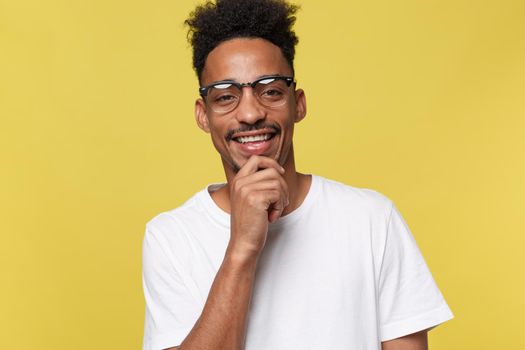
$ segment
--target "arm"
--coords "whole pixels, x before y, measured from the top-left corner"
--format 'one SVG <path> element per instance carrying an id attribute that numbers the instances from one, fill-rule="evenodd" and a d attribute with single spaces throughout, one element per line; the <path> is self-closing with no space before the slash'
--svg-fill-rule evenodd
<path id="1" fill-rule="evenodd" d="M 382 350 L 428 350 L 428 344 L 427 329 L 419 332 L 388 341 L 382 342 Z"/>
<path id="2" fill-rule="evenodd" d="M 194 327 L 178 349 L 184 350 L 188 349 L 243 349 L 246 317 L 249 306 L 255 273 L 256 257 L 244 256 L 235 253 L 233 249 L 229 249 L 217 274 L 202 313 Z"/>
<path id="3" fill-rule="evenodd" d="M 282 175 L 284 171 L 274 160 L 263 157 L 252 157 L 239 172 L 230 185 L 231 211 L 231 238 L 223 262 L 217 273 L 201 315 L 195 325 L 179 347 L 170 349 L 190 350 L 195 349 L 224 349 L 239 350 L 244 348 L 246 324 L 246 318 L 250 303 L 258 257 L 264 246 L 269 223 L 278 219 L 288 202 L 288 196 L 287 187 Z"/>

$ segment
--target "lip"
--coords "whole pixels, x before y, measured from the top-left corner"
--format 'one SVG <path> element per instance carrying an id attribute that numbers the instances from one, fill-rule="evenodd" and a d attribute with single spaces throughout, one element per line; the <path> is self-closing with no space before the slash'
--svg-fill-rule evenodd
<path id="1" fill-rule="evenodd" d="M 244 143 L 240 143 L 232 140 L 233 145 L 232 146 L 238 150 L 240 154 L 246 157 L 253 155 L 269 155 L 269 152 L 273 146 L 276 139 L 276 135 L 274 131 L 271 138 L 267 140 L 263 141 L 250 142 Z M 251 136 L 256 135 L 265 134 L 269 132 L 262 132 L 258 130 L 257 132 L 243 133 L 236 134 L 235 137 Z"/>

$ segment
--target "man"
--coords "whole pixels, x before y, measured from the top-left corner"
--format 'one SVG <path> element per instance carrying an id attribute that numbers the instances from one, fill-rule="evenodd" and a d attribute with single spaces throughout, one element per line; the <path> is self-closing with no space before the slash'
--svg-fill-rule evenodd
<path id="1" fill-rule="evenodd" d="M 200 97 L 195 104 L 195 115 L 198 126 L 209 134 L 222 160 L 227 183 L 209 186 L 178 208 L 158 216 L 148 223 L 144 243 L 144 291 L 147 304 L 144 343 L 144 350 L 176 349 L 246 349 L 250 350 L 343 349 L 427 349 L 427 330 L 452 317 L 403 219 L 390 201 L 375 191 L 354 188 L 316 176 L 297 173 L 294 162 L 293 141 L 294 125 L 306 116 L 306 100 L 304 91 L 295 87 L 293 61 L 297 38 L 292 30 L 296 7 L 279 0 L 217 0 L 217 4 L 209 3 L 197 8 L 187 21 L 194 52 L 194 65 L 200 84 Z"/>

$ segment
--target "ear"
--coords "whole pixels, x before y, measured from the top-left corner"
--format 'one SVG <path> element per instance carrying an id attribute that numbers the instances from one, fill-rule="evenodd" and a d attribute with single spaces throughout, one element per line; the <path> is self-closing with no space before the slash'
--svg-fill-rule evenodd
<path id="1" fill-rule="evenodd" d="M 206 112 L 206 108 L 204 100 L 200 98 L 196 100 L 195 105 L 195 118 L 197 123 L 199 127 L 200 128 L 207 133 L 211 132 L 210 131 L 209 123 L 208 118 Z"/>
<path id="2" fill-rule="evenodd" d="M 306 103 L 306 97 L 303 89 L 296 89 L 295 94 L 296 112 L 295 121 L 296 123 L 302 120 L 306 115 L 307 110 Z"/>

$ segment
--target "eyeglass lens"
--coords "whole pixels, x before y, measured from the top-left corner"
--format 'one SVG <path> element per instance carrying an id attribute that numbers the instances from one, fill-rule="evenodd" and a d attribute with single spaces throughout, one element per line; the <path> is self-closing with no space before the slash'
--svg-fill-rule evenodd
<path id="1" fill-rule="evenodd" d="M 290 90 L 287 84 L 284 80 L 276 79 L 268 79 L 257 82 L 253 87 L 253 93 L 258 100 L 262 105 L 270 108 L 277 107 L 285 104 L 290 94 Z M 211 108 L 216 112 L 228 112 L 237 107 L 242 97 L 242 87 L 236 84 L 228 83 L 224 83 L 213 86 L 208 92 L 207 100 Z"/>

